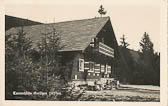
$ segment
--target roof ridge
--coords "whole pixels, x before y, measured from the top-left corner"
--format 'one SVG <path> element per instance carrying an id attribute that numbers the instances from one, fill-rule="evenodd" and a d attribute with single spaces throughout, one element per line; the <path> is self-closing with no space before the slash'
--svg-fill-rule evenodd
<path id="1" fill-rule="evenodd" d="M 44 26 L 46 25 L 48 29 L 48 31 L 50 31 L 53 24 L 53 27 L 58 28 L 59 32 L 60 30 L 62 34 L 61 42 L 66 45 L 63 51 L 69 51 L 80 50 L 84 51 L 87 48 L 91 41 L 91 38 L 96 37 L 99 32 L 100 34 L 101 29 L 110 21 L 110 17 L 97 17 L 99 18 L 94 18 L 78 20 L 66 21 L 57 23 L 39 24 L 40 25 L 25 26 L 25 31 L 28 31 L 27 36 L 32 38 L 33 42 L 35 42 L 39 40 L 41 35 L 41 31 L 44 32 L 46 32 L 42 29 L 46 28 Z M 16 32 L 17 31 L 17 27 L 13 27 L 13 29 L 9 30 L 8 33 L 12 32 Z M 80 38 L 81 36 L 82 38 Z M 82 39 L 82 41 L 80 40 Z"/>
<path id="2" fill-rule="evenodd" d="M 82 19 L 72 20 L 59 22 L 51 23 L 42 23 L 34 25 L 24 26 L 22 27 L 28 27 L 37 26 L 46 25 L 50 25 L 62 23 L 72 22 L 76 21 L 80 21 L 89 20 L 96 19 L 109 18 L 110 20 L 110 17 L 108 16 L 106 17 L 98 17 L 90 18 Z M 22 26 L 17 26 L 19 27 L 11 27 L 14 28 L 20 28 Z M 30 21 L 32 21 L 31 19 Z M 17 17 L 16 16 L 16 18 L 17 18 Z M 10 29 L 11 29 L 11 28 L 10 27 Z"/>
<path id="3" fill-rule="evenodd" d="M 82 19 L 70 20 L 58 22 L 54 22 L 54 23 L 53 22 L 49 23 L 44 23 L 42 24 L 49 25 L 47 24 L 51 25 L 51 24 L 63 23 L 71 22 L 78 21 L 91 20 L 96 19 L 109 18 L 110 20 L 110 17 L 108 16 L 104 17 L 100 17 L 88 18 Z"/>

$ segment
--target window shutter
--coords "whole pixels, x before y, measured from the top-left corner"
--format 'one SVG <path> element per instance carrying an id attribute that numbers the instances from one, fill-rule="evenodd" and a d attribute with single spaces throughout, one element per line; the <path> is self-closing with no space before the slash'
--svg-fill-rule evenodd
<path id="1" fill-rule="evenodd" d="M 107 74 L 108 65 L 106 65 L 105 70 L 105 74 Z"/>
<path id="2" fill-rule="evenodd" d="M 84 59 L 79 59 L 79 71 L 84 72 Z"/>

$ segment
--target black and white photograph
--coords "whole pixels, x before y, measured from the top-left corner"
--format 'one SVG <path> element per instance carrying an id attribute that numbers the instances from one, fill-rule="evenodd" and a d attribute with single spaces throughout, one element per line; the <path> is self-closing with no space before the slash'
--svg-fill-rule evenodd
<path id="1" fill-rule="evenodd" d="M 151 102 L 160 103 L 161 89 L 162 84 L 161 81 L 161 70 L 160 65 L 161 61 L 160 56 L 162 55 L 160 45 L 161 47 L 161 0 L 89 0 L 47 0 L 52 3 L 47 3 L 42 0 L 38 0 L 38 2 L 29 3 L 25 2 L 11 2 L 8 0 L 5 4 L 4 24 L 5 48 L 5 68 L 4 72 L 5 76 L 4 90 L 5 94 L 4 100 L 23 101 L 27 100 L 32 101 L 64 101 L 111 102 L 133 102 L 144 103 Z"/>

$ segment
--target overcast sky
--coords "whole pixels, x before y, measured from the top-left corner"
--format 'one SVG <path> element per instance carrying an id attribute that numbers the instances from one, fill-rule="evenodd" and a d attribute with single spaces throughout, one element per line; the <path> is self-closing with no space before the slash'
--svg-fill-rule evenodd
<path id="1" fill-rule="evenodd" d="M 112 24 L 118 43 L 119 45 L 120 43 L 120 38 L 121 38 L 123 34 L 125 34 L 127 42 L 131 44 L 128 48 L 136 50 L 140 49 L 139 43 L 145 31 L 146 32 L 148 33 L 151 39 L 154 44 L 154 47 L 155 51 L 159 52 L 160 50 L 160 0 L 10 0 L 6 0 L 5 11 L 7 15 L 11 15 L 14 16 L 28 19 L 41 22 L 57 22 L 84 19 L 98 17 L 99 15 L 97 11 L 98 11 L 100 5 L 102 4 L 107 12 L 108 13 L 104 16 L 110 16 L 110 17 Z"/>

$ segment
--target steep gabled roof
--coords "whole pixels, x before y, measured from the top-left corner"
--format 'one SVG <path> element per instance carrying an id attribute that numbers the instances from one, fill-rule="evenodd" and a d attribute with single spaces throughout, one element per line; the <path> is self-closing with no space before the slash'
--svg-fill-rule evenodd
<path id="1" fill-rule="evenodd" d="M 12 16 L 6 15 L 5 16 L 5 30 L 7 30 L 13 27 L 17 27 L 25 25 L 24 26 L 34 25 L 41 24 L 42 24 L 42 23 L 30 20 L 22 18 Z"/>
<path id="2" fill-rule="evenodd" d="M 54 27 L 59 34 L 61 38 L 61 42 L 64 47 L 61 51 L 69 51 L 84 50 L 88 45 L 91 41 L 92 38 L 96 36 L 103 27 L 110 19 L 109 17 L 102 17 L 100 18 L 94 18 L 88 19 L 78 20 L 63 22 L 47 24 L 34 25 L 30 26 L 25 26 L 24 29 L 25 33 L 26 31 L 26 36 L 32 39 L 33 43 L 39 42 L 40 41 L 42 36 L 44 36 L 44 33 L 52 32 Z M 12 28 L 7 31 L 6 30 L 6 34 L 13 33 L 17 33 L 19 27 L 15 27 L 17 28 Z"/>

